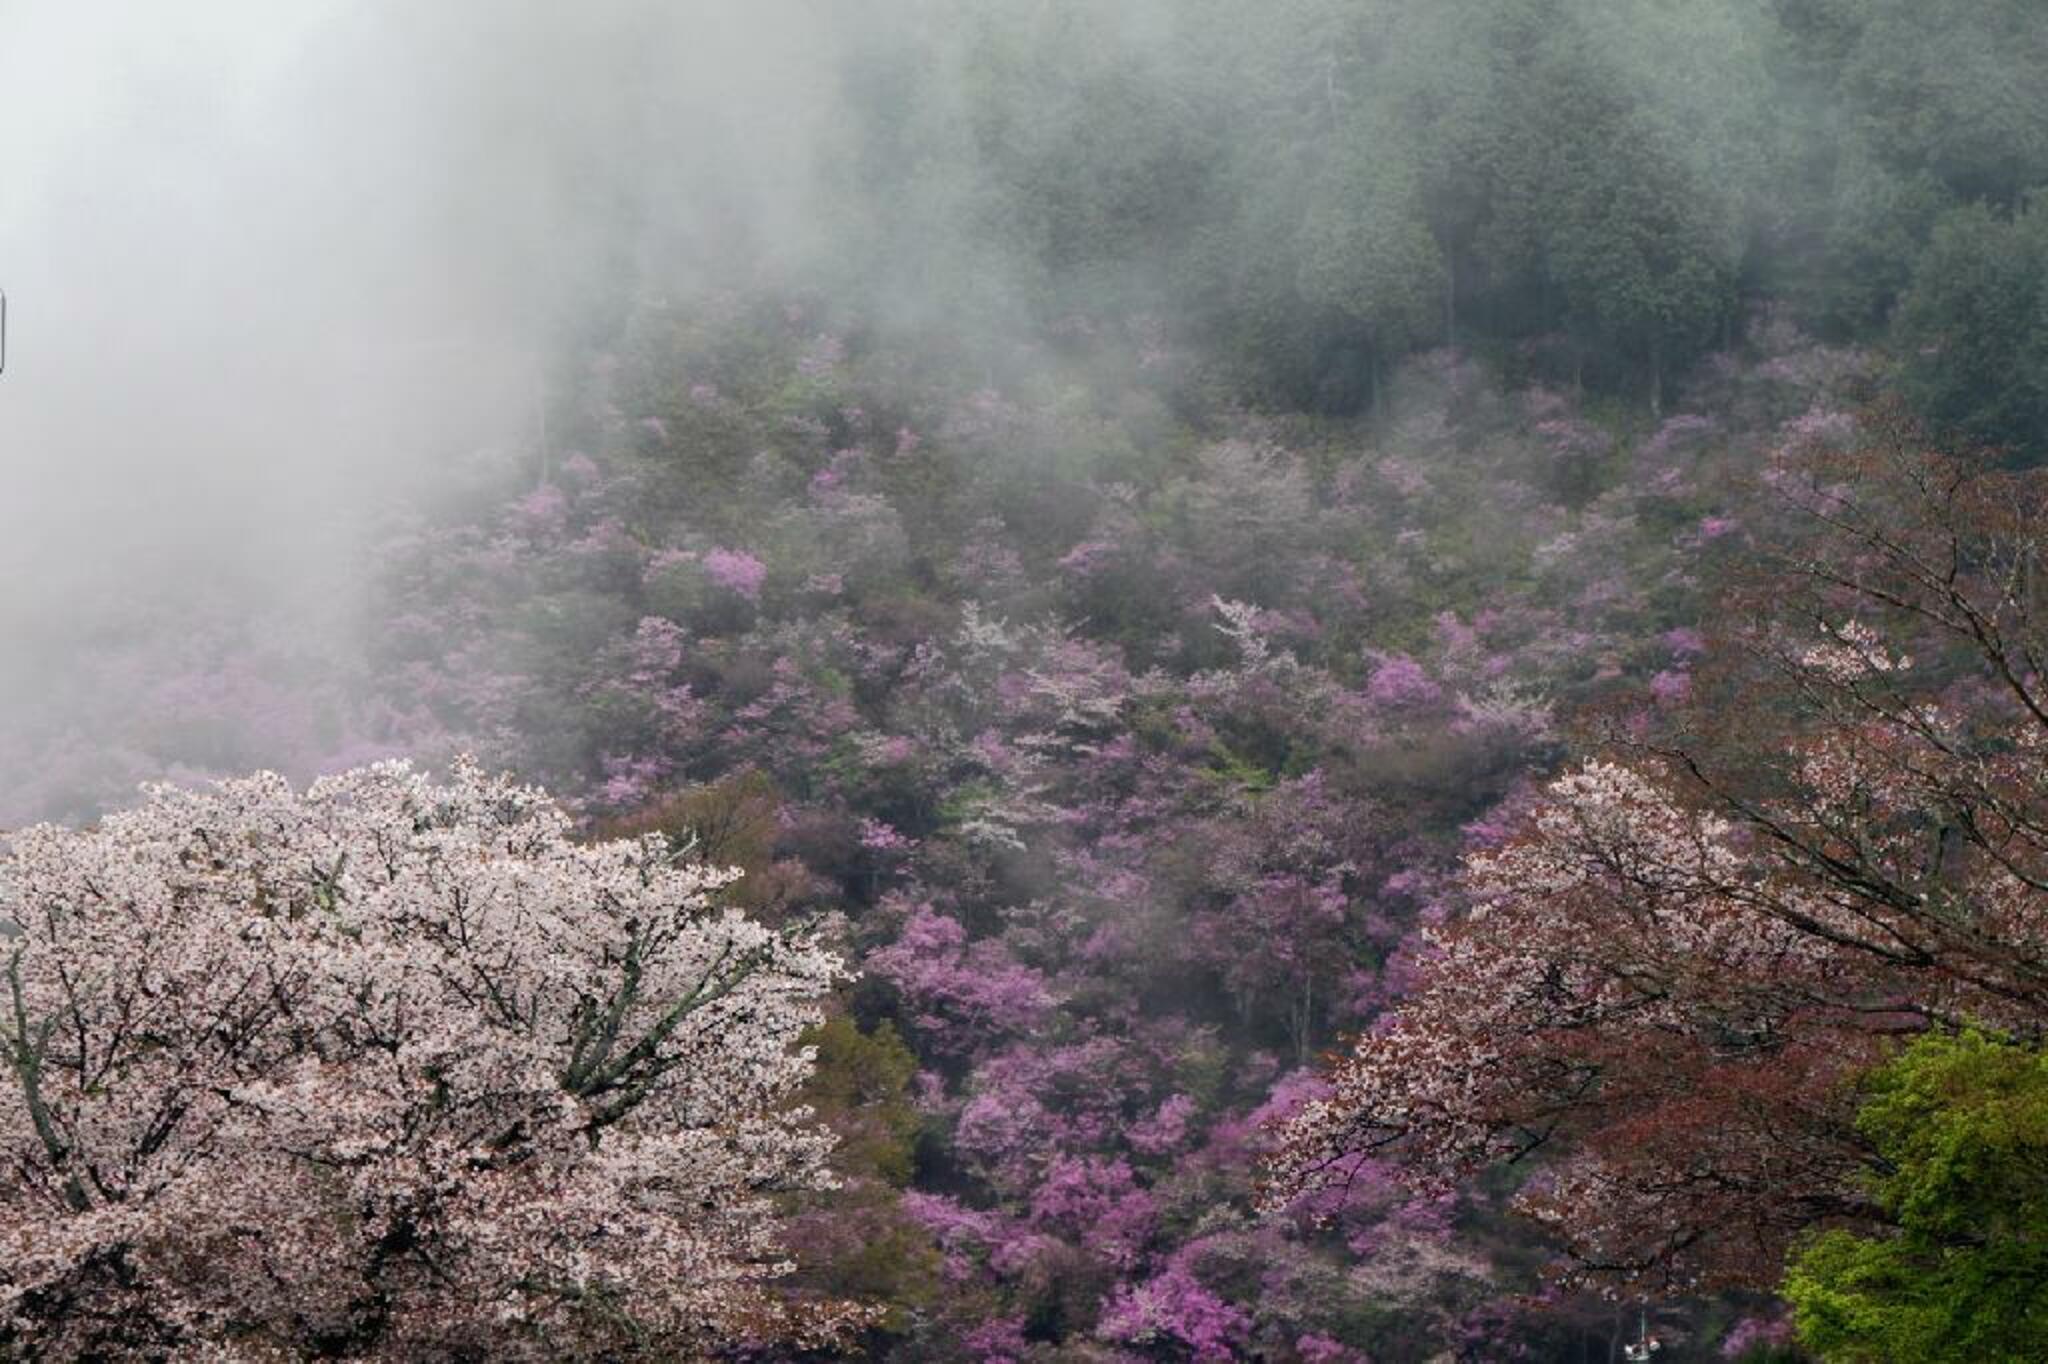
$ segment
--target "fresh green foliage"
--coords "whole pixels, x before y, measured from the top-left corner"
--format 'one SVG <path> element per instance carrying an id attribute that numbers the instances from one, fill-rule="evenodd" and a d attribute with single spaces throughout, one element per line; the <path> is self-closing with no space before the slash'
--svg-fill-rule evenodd
<path id="1" fill-rule="evenodd" d="M 840 1160 L 844 1166 L 871 1171 L 897 1188 L 908 1184 L 914 1172 L 914 1152 L 920 1121 L 910 1097 L 910 1084 L 917 1071 L 917 1060 L 887 1020 L 865 1033 L 852 1020 L 839 1016 L 807 1033 L 805 1042 L 817 1049 L 817 1068 L 805 1092 L 806 1102 L 843 1134 Z"/>
<path id="2" fill-rule="evenodd" d="M 1802 1342 L 1829 1361 L 1964 1361 L 2048 1358 L 2048 1054 L 1979 1032 L 1929 1034 L 1872 1075 L 1857 1125 L 1892 1170 L 1874 1186 L 1877 1199 L 1897 1225 L 1894 1235 L 1867 1237 L 1835 1229 L 1816 1238 L 1793 1262 L 1785 1283 Z"/>

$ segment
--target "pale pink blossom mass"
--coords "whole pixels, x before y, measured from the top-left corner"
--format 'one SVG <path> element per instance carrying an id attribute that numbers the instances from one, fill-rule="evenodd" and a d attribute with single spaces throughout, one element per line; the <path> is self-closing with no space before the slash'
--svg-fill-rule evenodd
<path id="1" fill-rule="evenodd" d="M 821 1340 L 857 1313 L 780 1307 L 762 1287 L 786 1269 L 776 1238 L 775 1192 L 828 1186 L 829 1138 L 791 1098 L 812 1062 L 797 1040 L 844 967 L 811 931 L 774 931 L 717 900 L 736 873 L 696 863 L 658 837 L 579 844 L 566 814 L 542 792 L 461 763 L 441 785 L 399 763 L 381 763 L 296 789 L 267 773 L 193 790 L 149 787 L 142 804 L 83 831 L 43 824 L 17 833 L 0 868 L 0 914 L 13 925 L 0 986 L 0 1036 L 11 1070 L 0 1094 L 0 1301 L 16 1345 L 37 1357 L 557 1357 L 620 1352 L 690 1353 L 704 1336 Z"/>

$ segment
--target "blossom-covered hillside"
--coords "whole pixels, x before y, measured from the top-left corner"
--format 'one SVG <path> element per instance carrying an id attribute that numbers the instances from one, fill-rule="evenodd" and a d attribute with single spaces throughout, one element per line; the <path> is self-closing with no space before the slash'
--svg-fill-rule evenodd
<path id="1" fill-rule="evenodd" d="M 1329 425 L 1191 405 L 1187 364 L 1148 334 L 1095 336 L 1006 391 L 935 384 L 888 351 L 846 341 L 801 306 L 740 310 L 707 326 L 652 308 L 581 380 L 577 444 L 539 486 L 506 478 L 495 498 L 393 528 L 385 550 L 378 656 L 360 681 L 335 684 L 338 743 L 479 754 L 568 791 L 593 828 L 665 828 L 749 869 L 738 893 L 771 919 L 844 909 L 863 975 L 843 1003 L 853 1026 L 825 1062 L 843 1122 L 876 1124 L 841 1195 L 802 1211 L 801 1282 L 888 1304 L 878 1341 L 917 1357 L 1032 1358 L 1048 1349 L 1304 1359 L 1423 1358 L 1449 1345 L 1543 1351 L 1582 1327 L 1530 1304 L 1529 1235 L 1502 1224 L 1487 1191 L 1419 1195 L 1364 1159 L 1340 1201 L 1261 1217 L 1254 1198 L 1271 1125 L 1320 1092 L 1316 1058 L 1401 996 L 1417 965 L 1416 931 L 1441 919 L 1459 856 L 1500 840 L 1530 783 L 1564 752 L 1567 717 L 1611 705 L 1637 726 L 1684 699 L 1701 650 L 1702 582 L 1745 543 L 1731 482 L 1789 434 L 1847 429 L 1863 363 L 1777 326 L 1706 368 L 1688 410 L 1655 423 L 1438 351 L 1403 371 L 1386 423 Z"/>
<path id="2" fill-rule="evenodd" d="M 1049 1364 L 1588 1359 L 1656 1333 L 1663 1361 L 1875 1358 L 1942 1333 L 2024 1355 L 1969 1276 L 2029 1263 L 2042 904 L 2034 731 L 2047 667 L 2033 526 L 2048 413 L 2048 12 L 2023 0 L 1167 0 L 861 4 L 346 7 L 281 26 L 203 2 L 201 33 L 146 23 L 118 43 L 33 0 L 38 22 L 0 50 L 101 54 L 118 80 L 22 79 L 56 138 L 0 248 L 63 273 L 0 413 L 0 879 L 62 867 L 0 908 L 3 1134 L 26 1154 L 0 1183 L 0 1273 L 0 1353 L 831 1358 Z M 636 1143 L 730 1141 L 726 1184 L 629 1169 L 590 1089 L 653 968 L 641 898 L 678 876 L 751 966 L 801 948 L 799 995 L 726 1010 L 702 1054 L 759 1068 L 730 1103 L 636 1107 Z M 567 1208 L 559 1252 L 429 1237 L 362 1162 L 411 1159 L 461 1100 L 441 1060 L 415 1073 L 385 949 L 559 985 L 543 1010 L 449 990 L 433 1045 L 527 1048 L 529 1089 L 483 1095 L 506 1145 L 434 1166 L 433 1199 L 496 1198 L 532 1228 Z M 250 981 L 273 969 L 275 913 L 334 959 L 277 985 L 264 1065 L 167 993 L 219 986 L 205 959 L 149 965 L 187 930 Z M 288 1089 L 293 1123 L 326 1108 L 393 1137 L 190 1147 L 183 1118 Z M 523 905 L 540 875 L 580 944 L 416 934 L 421 906 Z M 545 852 L 460 844 L 418 773 L 446 773 L 480 820 L 547 790 Z M 232 1219 L 276 1215 L 237 1159 L 331 1214 L 273 1265 Z M 186 1208 L 232 1221 L 199 1237 L 265 1283 L 241 1296 L 175 1238 Z M 247 887 L 190 879 L 220 839 L 285 861 Z M 1994 1207 L 2019 1210 L 1976 1241 L 1930 1201 Z M 380 812 L 374 828 L 319 824 L 337 790 Z M 67 1134 L 44 1120 L 63 1017 Z M 619 1175 L 593 1200 L 539 1184 Z M 138 260 L 181 267 L 135 290 Z"/>

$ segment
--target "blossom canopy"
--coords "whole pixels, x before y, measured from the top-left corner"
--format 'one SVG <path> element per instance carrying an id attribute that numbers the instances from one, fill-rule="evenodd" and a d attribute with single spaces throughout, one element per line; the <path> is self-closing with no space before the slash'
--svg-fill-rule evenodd
<path id="1" fill-rule="evenodd" d="M 267 772 L 194 791 L 163 785 L 92 830 L 42 825 L 17 833 L 0 864 L 0 914 L 7 921 L 0 1029 L 9 1072 L 0 1099 L 0 1348 L 28 1353 L 547 1357 L 694 1353 L 708 1336 L 815 1338 L 852 1318 L 852 1309 L 779 1307 L 764 1284 L 784 1270 L 769 1199 L 778 1190 L 826 1185 L 830 1138 L 789 1102 L 811 1061 L 794 1043 L 843 967 L 810 933 L 774 931 L 713 898 L 737 874 L 688 861 L 660 837 L 578 844 L 568 816 L 540 790 L 459 763 L 445 786 L 392 761 L 321 780 L 302 793 Z"/>

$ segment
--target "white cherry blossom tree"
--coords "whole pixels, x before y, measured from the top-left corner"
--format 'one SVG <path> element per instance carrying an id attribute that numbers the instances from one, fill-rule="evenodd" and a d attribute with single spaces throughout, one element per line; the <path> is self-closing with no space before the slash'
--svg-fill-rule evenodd
<path id="1" fill-rule="evenodd" d="M 545 793 L 461 764 L 443 786 L 396 762 L 321 780 L 303 793 L 269 773 L 191 791 L 162 785 L 91 830 L 38 826 L 11 836 L 0 873 L 0 1349 L 27 1354 L 432 1357 L 689 1356 L 717 1338 L 820 1339 L 858 1319 L 852 1307 L 779 1305 L 766 1284 L 784 1270 L 771 1199 L 781 1190 L 827 1185 L 830 1140 L 790 1098 L 812 1061 L 795 1043 L 844 967 L 809 931 L 775 931 L 716 901 L 735 873 L 693 863 L 657 836 L 585 845 Z"/>

